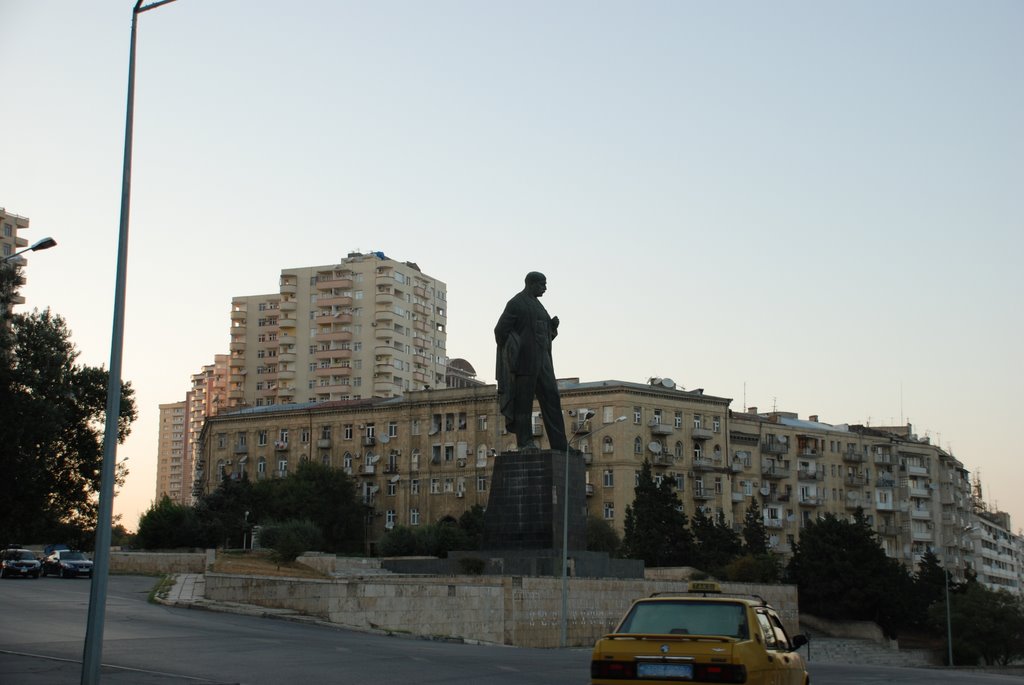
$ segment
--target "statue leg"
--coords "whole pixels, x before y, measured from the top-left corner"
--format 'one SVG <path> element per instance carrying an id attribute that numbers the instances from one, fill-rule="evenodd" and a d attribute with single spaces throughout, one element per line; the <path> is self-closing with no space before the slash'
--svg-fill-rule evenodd
<path id="1" fill-rule="evenodd" d="M 533 436 L 533 418 L 532 413 L 537 376 L 516 375 L 514 380 L 515 386 L 513 402 L 514 420 L 517 446 L 520 450 L 537 448 L 537 444 Z"/>
<path id="2" fill-rule="evenodd" d="M 536 385 L 536 393 L 549 443 L 551 450 L 566 451 L 568 447 L 566 438 L 564 418 L 561 407 L 559 394 L 556 380 L 552 371 L 548 368 L 547 373 L 543 371 L 539 374 Z"/>

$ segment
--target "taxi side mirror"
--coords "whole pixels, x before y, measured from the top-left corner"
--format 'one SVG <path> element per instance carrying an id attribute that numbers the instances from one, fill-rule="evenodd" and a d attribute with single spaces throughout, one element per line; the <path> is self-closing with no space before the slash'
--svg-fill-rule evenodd
<path id="1" fill-rule="evenodd" d="M 806 635 L 802 634 L 798 634 L 793 636 L 792 641 L 792 649 L 795 650 L 809 643 L 809 640 Z"/>

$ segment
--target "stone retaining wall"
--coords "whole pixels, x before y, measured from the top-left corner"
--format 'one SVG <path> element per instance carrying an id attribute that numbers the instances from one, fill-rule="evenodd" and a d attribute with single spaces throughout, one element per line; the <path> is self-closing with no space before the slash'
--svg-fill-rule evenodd
<path id="1" fill-rule="evenodd" d="M 207 552 L 156 553 L 152 552 L 135 552 L 114 551 L 110 552 L 110 573 L 127 574 L 156 575 L 175 573 L 203 573 L 208 565 L 212 560 Z"/>
<path id="2" fill-rule="evenodd" d="M 212 601 L 244 603 L 292 610 L 356 629 L 373 629 L 435 637 L 454 638 L 527 647 L 555 647 L 561 643 L 561 580 L 552 578 L 483 576 L 406 576 L 398 575 L 320 580 L 238 575 L 206 572 L 205 596 Z M 676 581 L 663 581 L 571 578 L 568 585 L 567 643 L 571 646 L 589 646 L 614 626 L 634 599 L 658 592 L 680 592 L 686 585 Z M 760 594 L 778 609 L 788 629 L 796 633 L 799 621 L 795 586 L 759 586 L 725 583 L 723 591 Z"/>

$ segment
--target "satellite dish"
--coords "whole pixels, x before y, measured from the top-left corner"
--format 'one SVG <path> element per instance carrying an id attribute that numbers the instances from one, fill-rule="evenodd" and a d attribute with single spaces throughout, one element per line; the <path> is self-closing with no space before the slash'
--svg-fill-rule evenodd
<path id="1" fill-rule="evenodd" d="M 390 478 L 390 482 L 392 483 L 396 483 L 400 481 L 400 475 L 394 475 L 394 476 Z"/>
<path id="2" fill-rule="evenodd" d="M 670 378 L 665 378 L 661 380 L 661 385 L 666 388 L 671 389 L 675 387 L 675 382 Z"/>
<path id="3" fill-rule="evenodd" d="M 390 437 L 386 435 L 381 435 L 378 439 L 380 443 L 385 444 L 386 444 L 390 441 Z"/>
<path id="4" fill-rule="evenodd" d="M 767 487 L 761 487 L 759 491 L 761 495 L 768 496 L 770 493 L 770 487 L 765 486 Z"/>
<path id="5" fill-rule="evenodd" d="M 366 456 L 366 460 L 368 464 L 375 464 L 380 460 L 380 455 L 376 455 L 371 453 Z"/>
<path id="6" fill-rule="evenodd" d="M 432 427 L 429 432 L 429 435 L 434 436 L 432 435 L 436 435 L 439 431 L 439 429 L 435 427 Z"/>
<path id="7" fill-rule="evenodd" d="M 660 443 L 656 441 L 653 441 L 649 443 L 648 447 L 651 452 L 655 454 L 660 454 L 662 450 L 662 447 Z"/>
<path id="8" fill-rule="evenodd" d="M 372 485 L 369 489 L 371 493 L 377 493 L 380 489 L 379 485 Z"/>
<path id="9" fill-rule="evenodd" d="M 787 443 L 788 441 L 788 436 L 784 435 L 780 435 L 778 438 L 778 441 L 783 444 Z"/>

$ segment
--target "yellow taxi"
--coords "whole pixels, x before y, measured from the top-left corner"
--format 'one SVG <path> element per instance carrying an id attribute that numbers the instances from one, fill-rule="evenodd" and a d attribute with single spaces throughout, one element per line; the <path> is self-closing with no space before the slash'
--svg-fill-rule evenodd
<path id="1" fill-rule="evenodd" d="M 725 595 L 716 582 L 690 582 L 687 593 L 661 594 L 635 601 L 613 632 L 602 637 L 594 647 L 591 663 L 591 685 L 622 685 L 629 682 L 641 682 L 648 685 L 688 683 L 744 683 L 754 685 L 809 685 L 805 661 L 796 650 L 808 642 L 804 635 L 788 636 L 776 611 L 759 597 Z"/>

